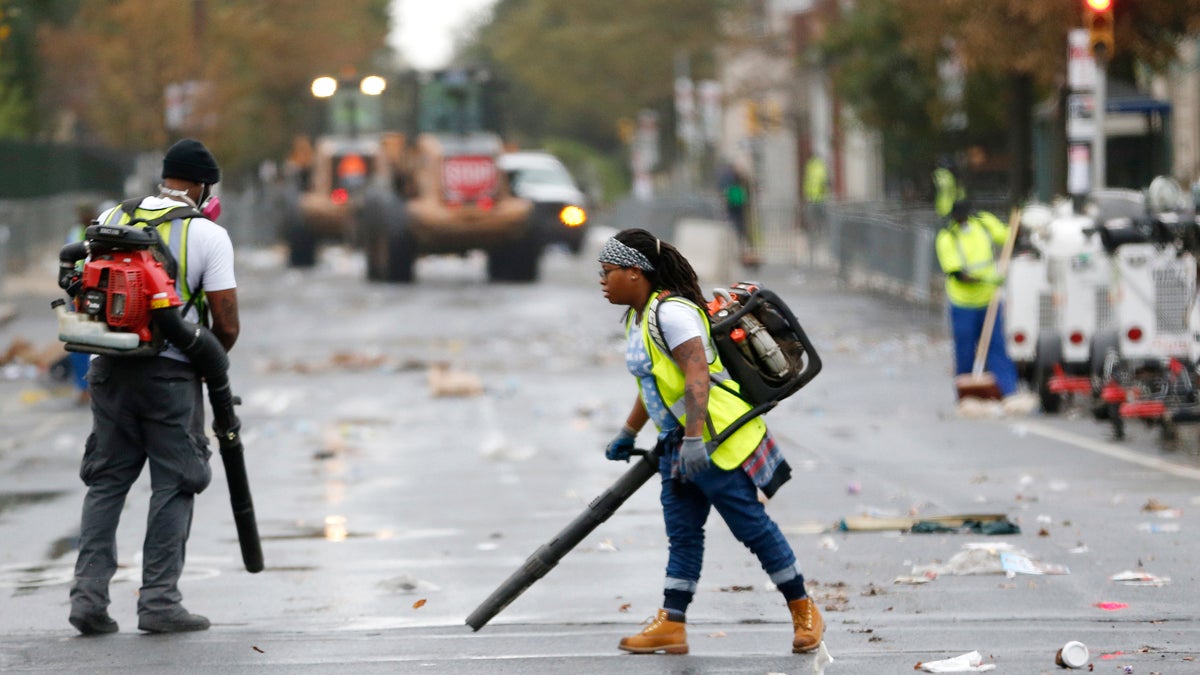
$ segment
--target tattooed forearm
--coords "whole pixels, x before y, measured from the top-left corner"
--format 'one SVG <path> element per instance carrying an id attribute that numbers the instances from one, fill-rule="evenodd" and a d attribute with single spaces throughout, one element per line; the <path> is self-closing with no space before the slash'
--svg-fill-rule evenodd
<path id="1" fill-rule="evenodd" d="M 240 333 L 240 325 L 236 289 L 219 291 L 206 293 L 206 297 L 212 317 L 212 330 L 225 349 L 229 351 L 236 341 Z"/>
<path id="2" fill-rule="evenodd" d="M 682 371 L 685 377 L 684 402 L 686 418 L 685 435 L 698 437 L 702 432 L 707 409 L 709 392 L 709 379 L 708 364 L 702 340 L 698 337 L 690 339 L 676 347 L 672 352 L 673 358 Z"/>

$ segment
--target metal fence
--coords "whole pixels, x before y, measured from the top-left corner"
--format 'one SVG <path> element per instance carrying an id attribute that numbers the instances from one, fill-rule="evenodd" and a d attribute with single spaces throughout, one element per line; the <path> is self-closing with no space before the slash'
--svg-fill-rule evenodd
<path id="1" fill-rule="evenodd" d="M 758 206 L 755 215 L 755 247 L 763 262 L 804 266 L 830 271 L 844 284 L 875 289 L 896 294 L 917 302 L 940 304 L 944 297 L 942 276 L 935 253 L 934 241 L 943 221 L 933 210 L 932 205 L 906 203 L 897 201 L 872 202 L 830 202 L 818 205 L 778 204 L 765 203 Z M 977 198 L 974 203 L 977 208 L 1003 213 L 1004 197 Z"/>
<path id="2" fill-rule="evenodd" d="M 934 239 L 941 222 L 930 206 L 883 201 L 877 202 L 830 202 L 819 207 L 762 202 L 752 211 L 752 247 L 764 263 L 824 269 L 846 284 L 891 292 L 917 302 L 942 303 L 943 285 L 934 250 Z M 0 200 L 0 292 L 4 283 L 4 272 L 19 272 L 40 256 L 54 256 L 74 221 L 76 205 L 86 199 L 97 200 L 94 194 L 74 193 L 27 200 Z M 672 238 L 674 224 L 684 217 L 724 220 L 724 208 L 716 194 L 695 193 L 659 196 L 649 201 L 625 199 L 606 211 L 604 220 L 619 228 L 643 227 L 662 237 Z M 238 192 L 221 192 L 223 206 L 221 220 L 237 247 L 269 245 L 277 241 L 279 216 L 285 197 L 280 189 L 249 189 Z M 977 206 L 1001 213 L 1002 200 L 977 200 Z"/>
<path id="3" fill-rule="evenodd" d="M 57 250 L 65 241 L 70 230 L 76 222 L 78 205 L 85 203 L 99 205 L 106 198 L 98 193 L 76 192 L 36 198 L 0 200 L 0 292 L 4 291 L 5 275 L 23 272 L 38 261 L 56 260 Z M 235 246 L 269 245 L 276 240 L 282 197 L 280 192 L 249 189 L 237 192 L 223 192 L 221 222 L 229 232 Z"/>
<path id="4" fill-rule="evenodd" d="M 765 264 L 816 268 L 828 271 L 847 285 L 872 288 L 896 294 L 918 302 L 941 303 L 942 279 L 934 251 L 934 239 L 941 222 L 929 205 L 914 205 L 891 201 L 874 202 L 832 202 L 816 207 L 790 203 L 759 203 L 751 212 L 751 250 Z M 642 227 L 661 237 L 674 238 L 673 225 L 684 217 L 726 221 L 725 211 L 718 194 L 663 194 L 645 202 L 631 199 L 620 202 L 601 217 L 617 228 Z M 991 201 L 979 205 L 992 209 Z"/>

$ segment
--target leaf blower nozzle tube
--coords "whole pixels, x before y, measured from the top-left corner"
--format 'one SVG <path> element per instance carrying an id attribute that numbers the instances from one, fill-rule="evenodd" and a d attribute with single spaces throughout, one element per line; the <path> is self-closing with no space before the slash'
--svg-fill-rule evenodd
<path id="1" fill-rule="evenodd" d="M 86 258 L 90 251 L 89 243 L 85 240 L 66 244 L 60 249 L 59 262 L 59 288 L 70 291 L 72 286 L 77 280 L 77 273 L 76 266 L 78 262 Z"/>
<path id="2" fill-rule="evenodd" d="M 234 410 L 236 402 L 231 390 L 228 377 L 229 359 L 224 347 L 213 333 L 206 327 L 183 319 L 176 307 L 152 310 L 152 320 L 162 332 L 163 336 L 186 355 L 206 382 L 209 401 L 213 411 L 213 428 L 217 438 L 226 474 L 234 518 L 245 567 L 251 574 L 263 570 L 263 556 L 244 459 L 244 450 L 240 437 L 240 422 Z"/>

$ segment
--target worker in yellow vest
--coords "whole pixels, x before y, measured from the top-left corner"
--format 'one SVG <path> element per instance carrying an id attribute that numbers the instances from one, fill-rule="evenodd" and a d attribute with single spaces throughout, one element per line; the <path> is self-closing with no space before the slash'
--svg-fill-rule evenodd
<path id="1" fill-rule="evenodd" d="M 1009 226 L 993 214 L 985 211 L 973 211 L 965 200 L 958 200 L 951 208 L 948 223 L 937 233 L 935 247 L 940 266 L 946 277 L 946 292 L 955 353 L 955 374 L 960 375 L 972 372 L 975 354 L 983 329 L 988 305 L 1003 283 L 997 272 L 994 256 L 994 246 L 1003 245 L 1009 233 Z M 1006 397 L 1016 393 L 1018 385 L 1016 367 L 1006 352 L 1003 319 L 1004 312 L 1002 304 L 998 309 L 989 344 L 984 370 L 992 373 L 1002 394 Z"/>

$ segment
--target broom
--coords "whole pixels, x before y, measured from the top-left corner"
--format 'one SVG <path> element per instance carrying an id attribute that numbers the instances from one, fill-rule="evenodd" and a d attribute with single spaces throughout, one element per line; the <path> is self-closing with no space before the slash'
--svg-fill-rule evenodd
<path id="1" fill-rule="evenodd" d="M 1001 400 L 1003 396 L 992 373 L 983 370 L 996 320 L 1001 293 L 998 289 L 988 304 L 981 336 L 978 343 L 971 373 L 956 376 L 955 383 L 958 399 L 973 398 L 989 400 Z M 997 271 L 1000 277 L 1004 277 L 1014 247 L 1019 225 L 1020 209 L 1012 209 L 1010 216 L 1010 230 L 997 265 Z"/>

